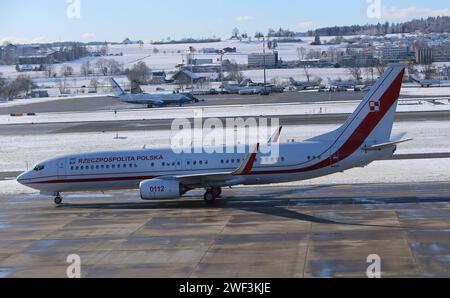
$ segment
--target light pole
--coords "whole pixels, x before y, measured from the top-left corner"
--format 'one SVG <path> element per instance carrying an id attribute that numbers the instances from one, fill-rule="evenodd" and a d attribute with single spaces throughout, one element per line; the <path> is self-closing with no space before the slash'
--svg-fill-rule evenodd
<path id="1" fill-rule="evenodd" d="M 265 37 L 263 37 L 263 55 L 264 71 L 264 93 L 267 93 L 267 85 L 266 80 L 267 82 L 266 71 L 266 62 L 265 45 Z"/>

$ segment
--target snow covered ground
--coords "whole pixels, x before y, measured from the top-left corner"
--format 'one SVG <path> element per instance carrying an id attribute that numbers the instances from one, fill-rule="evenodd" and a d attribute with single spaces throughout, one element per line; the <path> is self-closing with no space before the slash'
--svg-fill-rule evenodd
<path id="1" fill-rule="evenodd" d="M 115 114 L 114 111 L 101 111 L 77 113 L 57 113 L 39 114 L 35 116 L 14 117 L 9 115 L 0 115 L 0 124 L 48 123 L 69 122 L 83 122 L 95 120 L 96 121 L 114 121 L 118 120 L 123 121 L 129 120 L 186 118 L 190 118 L 200 111 L 203 113 L 203 117 L 230 117 L 253 116 L 255 117 L 277 115 L 299 115 L 322 114 L 351 113 L 355 110 L 359 102 L 355 101 L 347 102 L 328 102 L 309 104 L 270 104 L 248 105 L 222 106 L 198 107 L 194 108 L 190 107 L 173 107 L 157 109 L 122 110 Z M 426 101 L 401 101 L 397 112 L 428 111 L 446 111 L 450 110 L 450 103 L 446 100 L 437 100 L 436 104 Z"/>

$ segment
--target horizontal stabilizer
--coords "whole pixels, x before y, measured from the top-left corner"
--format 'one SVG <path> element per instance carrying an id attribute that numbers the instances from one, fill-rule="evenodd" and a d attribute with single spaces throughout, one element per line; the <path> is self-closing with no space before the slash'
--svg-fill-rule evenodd
<path id="1" fill-rule="evenodd" d="M 407 142 L 414 140 L 410 138 L 408 139 L 407 139 L 396 141 L 379 144 L 363 148 L 363 150 L 368 151 L 373 151 L 382 150 L 396 145 L 399 144 Z"/>

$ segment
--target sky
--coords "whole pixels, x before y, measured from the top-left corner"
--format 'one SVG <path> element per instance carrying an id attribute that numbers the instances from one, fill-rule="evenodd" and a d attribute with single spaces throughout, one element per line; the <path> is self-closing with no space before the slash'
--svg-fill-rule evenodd
<path id="1" fill-rule="evenodd" d="M 231 37 L 231 31 L 236 27 L 243 33 L 253 34 L 259 31 L 266 32 L 270 28 L 277 29 L 281 27 L 300 32 L 327 26 L 406 21 L 415 18 L 443 15 L 450 16 L 450 9 L 447 1 L 439 0 L 347 0 L 343 1 L 323 0 L 319 1 L 279 0 L 274 1 L 262 0 L 100 0 L 0 0 L 0 43 L 7 41 L 17 43 L 44 42 L 64 40 L 91 41 L 122 41 L 125 37 L 146 42 L 158 40 L 165 38 L 178 39 L 188 37 L 210 37 L 215 36 L 226 38 Z"/>

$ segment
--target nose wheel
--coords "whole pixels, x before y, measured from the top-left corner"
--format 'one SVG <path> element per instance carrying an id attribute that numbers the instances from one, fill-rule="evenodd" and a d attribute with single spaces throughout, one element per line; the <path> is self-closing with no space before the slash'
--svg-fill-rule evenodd
<path id="1" fill-rule="evenodd" d="M 62 202 L 62 198 L 59 194 L 54 198 L 54 202 L 56 205 L 60 205 Z"/>

